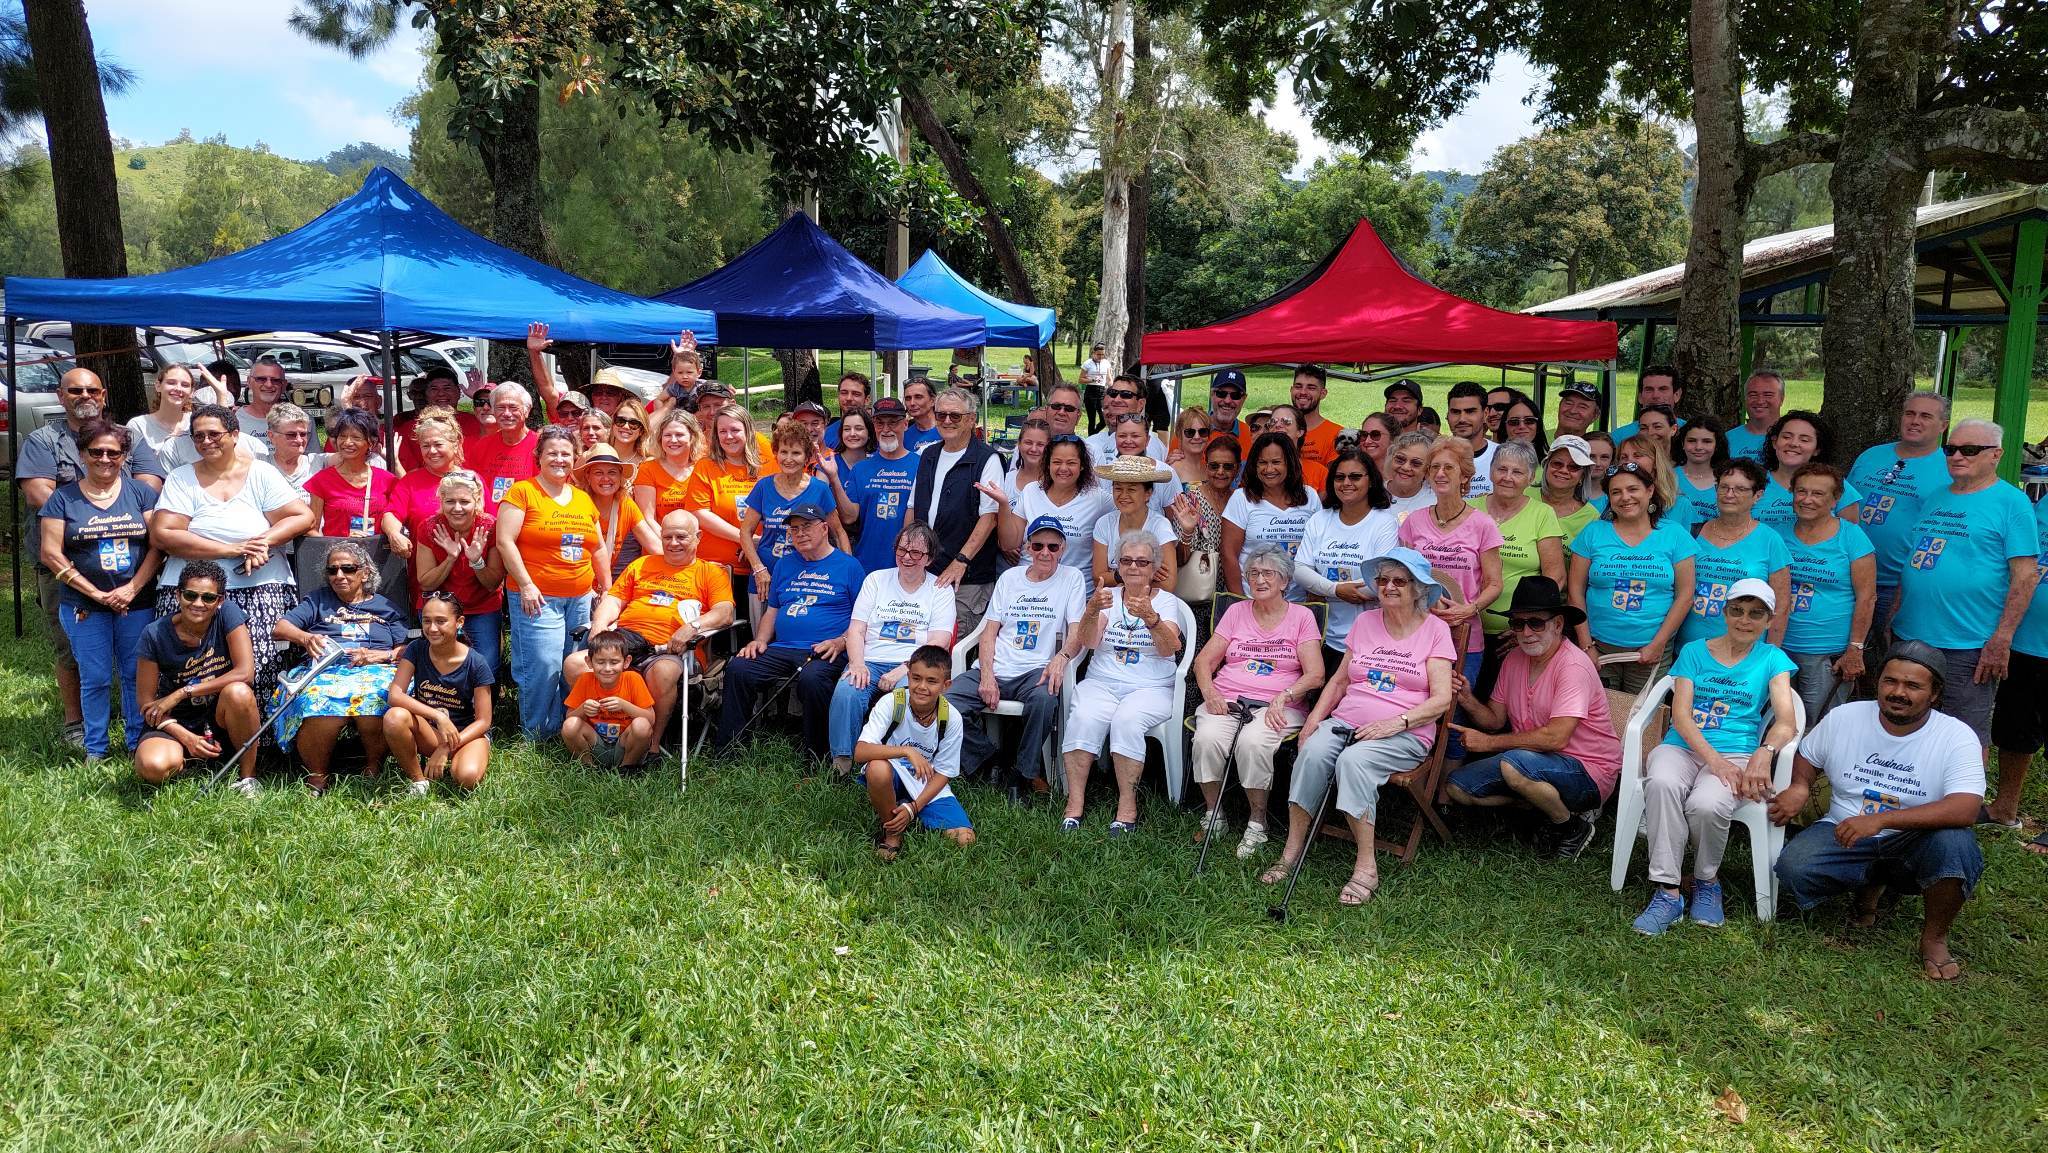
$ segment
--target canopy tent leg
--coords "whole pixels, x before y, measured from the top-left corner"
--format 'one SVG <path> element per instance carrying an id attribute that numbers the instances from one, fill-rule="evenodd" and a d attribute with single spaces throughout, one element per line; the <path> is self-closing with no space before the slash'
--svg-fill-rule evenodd
<path id="1" fill-rule="evenodd" d="M 1544 409 L 1549 367 L 1547 363 L 1539 363 L 1534 366 L 1533 379 L 1534 400 L 1536 404 L 1540 419 Z M 1509 387 L 1506 381 L 1506 367 L 1501 370 L 1503 388 Z"/>
<path id="2" fill-rule="evenodd" d="M 1946 373 L 1948 365 L 1948 351 L 1952 340 L 1951 329 L 1944 327 L 1938 331 L 1932 376 L 1934 391 L 1947 396 Z"/>
<path id="3" fill-rule="evenodd" d="M 1994 403 L 1993 419 L 2005 430 L 1999 473 L 2003 479 L 2016 484 L 2020 482 L 2020 470 L 2024 460 L 2029 392 L 2042 306 L 2044 252 L 2048 252 L 2048 220 L 2029 219 L 2016 226 L 2014 261 L 2009 282 L 2008 315 L 1999 383 Z"/>
<path id="4" fill-rule="evenodd" d="M 751 369 L 750 360 L 751 351 L 750 347 L 742 347 L 742 385 L 739 391 L 739 399 L 742 407 L 747 409 L 751 417 L 751 388 L 750 373 Z"/>
<path id="5" fill-rule="evenodd" d="M 397 447 L 394 429 L 398 415 L 399 397 L 396 366 L 395 336 L 392 330 L 386 329 L 381 332 L 381 355 L 386 416 L 383 422 L 386 468 L 395 470 L 397 462 Z"/>
<path id="6" fill-rule="evenodd" d="M 4 317 L 8 411 L 8 447 L 11 470 L 19 470 L 19 427 L 20 413 L 16 380 L 17 358 L 15 339 L 15 316 L 8 314 Z M 17 481 L 9 484 L 10 506 L 10 522 L 17 537 L 15 563 L 10 566 L 12 576 L 14 637 L 21 638 L 24 630 L 21 569 L 24 557 L 28 555 L 22 523 L 20 487 Z"/>

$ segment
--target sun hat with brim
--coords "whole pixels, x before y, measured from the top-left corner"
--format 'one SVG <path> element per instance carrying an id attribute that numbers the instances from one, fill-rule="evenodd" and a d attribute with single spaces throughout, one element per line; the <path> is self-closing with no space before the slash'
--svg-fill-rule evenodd
<path id="1" fill-rule="evenodd" d="M 1586 621 L 1584 612 L 1570 604 L 1556 582 L 1546 577 L 1533 575 L 1522 578 L 1512 595 L 1507 614 L 1510 618 L 1519 613 L 1546 613 L 1562 615 L 1569 627 L 1575 628 Z"/>
<path id="2" fill-rule="evenodd" d="M 1115 483 L 1158 483 L 1171 479 L 1173 475 L 1170 470 L 1162 468 L 1149 455 L 1124 455 L 1097 469 L 1095 475 L 1099 479 Z"/>
<path id="3" fill-rule="evenodd" d="M 1730 603 L 1736 600 L 1745 598 L 1759 600 L 1771 613 L 1776 611 L 1776 599 L 1774 591 L 1768 583 L 1758 578 L 1742 578 L 1730 585 L 1727 591 L 1726 601 Z"/>
<path id="4" fill-rule="evenodd" d="M 1594 459 L 1590 450 L 1590 444 L 1583 438 L 1575 435 L 1567 434 L 1556 438 L 1550 445 L 1550 454 L 1562 451 L 1566 452 L 1574 465 L 1582 468 L 1591 466 Z"/>
<path id="5" fill-rule="evenodd" d="M 1409 574 L 1422 594 L 1425 607 L 1433 605 L 1446 594 L 1446 589 L 1432 574 L 1430 563 L 1424 556 L 1414 549 L 1397 547 L 1379 556 L 1369 559 L 1361 566 L 1368 579 L 1376 575 L 1380 564 L 1384 562 L 1393 562 L 1402 566 Z"/>
<path id="6" fill-rule="evenodd" d="M 579 475 L 592 466 L 606 464 L 617 466 L 623 471 L 627 466 L 611 445 L 600 443 L 585 450 L 574 471 Z"/>

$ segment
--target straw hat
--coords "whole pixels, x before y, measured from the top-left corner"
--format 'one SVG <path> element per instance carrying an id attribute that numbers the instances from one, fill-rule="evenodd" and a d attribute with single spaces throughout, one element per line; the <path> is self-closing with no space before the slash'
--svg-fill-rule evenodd
<path id="1" fill-rule="evenodd" d="M 595 465 L 608 464 L 616 466 L 625 472 L 627 465 L 610 444 L 599 443 L 586 450 L 574 469 L 579 478 L 589 468 Z"/>
<path id="2" fill-rule="evenodd" d="M 1124 455 L 1096 470 L 1097 478 L 1111 482 L 1144 483 L 1158 483 L 1172 479 L 1173 475 L 1170 471 L 1161 467 L 1149 455 Z"/>

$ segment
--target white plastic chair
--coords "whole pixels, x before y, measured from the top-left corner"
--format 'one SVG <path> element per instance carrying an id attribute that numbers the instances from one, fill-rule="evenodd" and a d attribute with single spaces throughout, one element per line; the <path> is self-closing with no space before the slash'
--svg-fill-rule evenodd
<path id="1" fill-rule="evenodd" d="M 1646 732 L 1660 708 L 1667 705 L 1675 680 L 1666 674 L 1638 698 L 1624 728 L 1622 768 L 1618 783 L 1615 837 L 1610 876 L 1611 887 L 1618 892 L 1624 887 L 1636 842 L 1643 835 L 1646 804 L 1644 774 L 1649 748 L 1645 746 Z M 1770 822 L 1767 802 L 1742 801 L 1733 812 L 1730 825 L 1746 827 L 1750 841 L 1758 920 L 1774 921 L 1779 890 L 1774 867 L 1785 842 L 1785 829 Z M 1778 752 L 1772 774 L 1773 793 L 1789 787 L 1798 745 L 1807 728 L 1803 704 L 1794 696 L 1795 730 L 1793 738 Z M 1767 706 L 1762 726 L 1767 732 L 1775 716 Z"/>
<path id="2" fill-rule="evenodd" d="M 1063 762 L 1056 752 L 1064 719 L 1064 709 L 1056 705 L 1052 728 L 1041 751 L 1043 776 L 1051 787 L 1061 792 L 1065 789 Z M 990 621 L 985 617 L 976 627 L 952 647 L 953 675 L 957 677 L 978 662 L 979 642 Z M 995 707 L 984 711 L 983 716 L 1017 718 L 1023 715 L 1023 703 L 1009 699 L 1000 699 Z M 1064 639 L 1064 631 L 1054 637 L 1055 652 Z"/>
<path id="3" fill-rule="evenodd" d="M 1186 743 L 1183 738 L 1186 690 L 1196 652 L 1194 611 L 1183 602 L 1176 601 L 1175 621 L 1181 632 L 1183 642 L 1170 692 L 1171 708 L 1166 718 L 1147 733 L 1161 745 L 1165 777 L 1169 797 L 1175 806 L 1180 805 L 1186 782 Z M 1082 663 L 1093 654 L 1083 653 L 1084 661 L 1071 666 L 1061 694 L 1061 711 L 1063 718 L 1070 705 L 1070 689 L 1081 679 Z M 1058 787 L 1064 791 L 1063 767 Z"/>

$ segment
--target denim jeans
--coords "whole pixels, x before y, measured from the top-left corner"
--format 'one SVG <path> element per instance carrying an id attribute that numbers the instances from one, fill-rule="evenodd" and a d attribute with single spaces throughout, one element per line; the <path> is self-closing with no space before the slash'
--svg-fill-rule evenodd
<path id="1" fill-rule="evenodd" d="M 895 667 L 895 663 L 868 661 L 866 665 L 870 675 L 869 686 L 863 689 L 854 687 L 846 675 L 842 674 L 834 687 L 829 706 L 829 748 L 833 756 L 850 756 L 874 702 L 881 693 L 880 683 L 882 676 Z"/>
<path id="2" fill-rule="evenodd" d="M 845 664 L 844 654 L 830 659 L 813 658 L 809 650 L 772 644 L 757 657 L 735 656 L 727 665 L 720 716 L 713 738 L 714 748 L 728 749 L 739 740 L 754 716 L 760 694 L 788 682 L 791 694 L 802 709 L 801 738 L 805 750 L 814 757 L 824 757 L 828 751 L 828 720 L 831 698 Z"/>
<path id="3" fill-rule="evenodd" d="M 510 671 L 520 690 L 519 707 L 521 727 L 528 739 L 535 741 L 558 735 L 565 715 L 564 703 L 567 693 L 561 668 L 569 652 L 569 636 L 589 623 L 592 595 L 585 593 L 572 597 L 544 597 L 539 613 L 530 615 L 514 600 L 507 606 L 510 619 Z"/>
<path id="4" fill-rule="evenodd" d="M 504 677 L 503 638 L 505 623 L 505 610 L 465 615 L 463 629 L 465 642 L 480 655 L 491 672 L 495 682 L 502 685 Z"/>
<path id="5" fill-rule="evenodd" d="M 58 609 L 58 618 L 79 668 L 81 705 L 87 754 L 102 757 L 108 752 L 110 683 L 118 675 L 127 749 L 132 753 L 146 727 L 137 700 L 134 676 L 142 634 L 154 617 L 151 606 L 145 603 L 122 613 L 64 605 Z"/>

